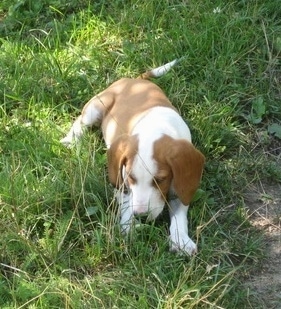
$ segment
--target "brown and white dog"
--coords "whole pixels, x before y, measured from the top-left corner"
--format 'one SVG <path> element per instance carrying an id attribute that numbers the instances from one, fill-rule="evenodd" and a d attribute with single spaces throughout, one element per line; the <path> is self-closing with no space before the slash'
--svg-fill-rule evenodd
<path id="1" fill-rule="evenodd" d="M 117 199 L 120 206 L 120 220 L 121 228 L 124 233 L 129 233 L 134 221 L 134 216 L 146 214 L 150 220 L 155 219 L 162 211 L 166 203 L 169 207 L 170 219 L 170 245 L 172 251 L 180 251 L 191 255 L 197 252 L 196 244 L 189 238 L 187 216 L 188 206 L 199 185 L 205 160 L 203 155 L 192 145 L 190 130 L 179 114 L 159 87 L 146 79 L 153 77 L 158 77 L 164 74 L 177 63 L 177 59 L 165 65 L 147 72 L 136 79 L 124 78 L 117 81 L 89 101 L 84 107 L 81 114 L 75 121 L 67 135 L 60 141 L 65 145 L 69 146 L 73 141 L 78 139 L 82 136 L 84 127 L 88 127 L 101 125 L 104 139 L 107 146 L 108 168 L 109 180 L 117 190 Z"/>

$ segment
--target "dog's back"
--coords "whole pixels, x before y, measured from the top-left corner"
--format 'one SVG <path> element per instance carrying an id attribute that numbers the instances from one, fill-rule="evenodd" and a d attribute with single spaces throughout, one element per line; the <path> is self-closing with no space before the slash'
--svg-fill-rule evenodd
<path id="1" fill-rule="evenodd" d="M 108 106 L 103 117 L 102 127 L 104 138 L 107 144 L 111 144 L 116 138 L 123 134 L 131 134 L 132 130 L 142 117 L 154 107 L 164 107 L 176 110 L 161 89 L 157 85 L 150 81 L 143 79 L 134 79 L 124 78 L 117 81 L 110 86 L 106 91 L 106 93 L 101 93 L 99 96 L 102 101 L 105 95 L 111 96 L 112 104 Z M 108 102 L 108 98 L 104 101 Z"/>

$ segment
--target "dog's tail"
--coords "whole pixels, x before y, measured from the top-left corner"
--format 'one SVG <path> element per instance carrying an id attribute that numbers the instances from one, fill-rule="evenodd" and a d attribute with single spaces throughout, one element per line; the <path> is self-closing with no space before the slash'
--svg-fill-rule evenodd
<path id="1" fill-rule="evenodd" d="M 156 78 L 164 75 L 182 59 L 181 57 L 180 59 L 176 59 L 159 67 L 152 69 L 148 71 L 147 71 L 139 76 L 137 78 L 144 79 Z"/>

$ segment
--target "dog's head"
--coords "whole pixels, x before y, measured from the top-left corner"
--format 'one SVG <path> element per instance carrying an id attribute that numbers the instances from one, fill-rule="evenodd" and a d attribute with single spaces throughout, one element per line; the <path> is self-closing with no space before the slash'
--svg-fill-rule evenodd
<path id="1" fill-rule="evenodd" d="M 131 196 L 131 205 L 135 214 L 153 212 L 152 217 L 156 217 L 163 209 L 168 193 L 176 194 L 184 205 L 188 205 L 199 185 L 205 160 L 204 157 L 192 144 L 185 140 L 177 140 L 165 135 L 151 143 L 141 144 L 139 142 L 138 135 L 132 136 L 121 136 L 113 143 L 108 151 L 108 170 L 110 182 L 117 188 L 124 187 Z"/>

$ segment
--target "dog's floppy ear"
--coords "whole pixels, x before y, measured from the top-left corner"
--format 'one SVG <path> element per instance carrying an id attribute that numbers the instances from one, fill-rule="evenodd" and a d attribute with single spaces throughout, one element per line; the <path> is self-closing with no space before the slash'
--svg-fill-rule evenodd
<path id="1" fill-rule="evenodd" d="M 134 136 L 130 137 L 126 135 L 122 135 L 112 143 L 110 147 L 107 152 L 108 168 L 108 172 L 109 180 L 114 187 L 118 188 L 122 185 L 124 181 L 123 176 L 123 167 L 127 165 L 128 161 L 132 161 L 132 159 L 137 152 L 137 140 Z"/>
<path id="2" fill-rule="evenodd" d="M 203 170 L 203 166 L 205 161 L 205 158 L 202 153 L 195 148 L 191 143 L 184 140 L 173 140 L 170 150 L 167 157 L 167 161 L 170 166 L 172 170 L 173 176 L 173 185 L 175 192 L 181 201 L 184 205 L 188 205 L 192 199 L 193 196 L 199 186 Z"/>

